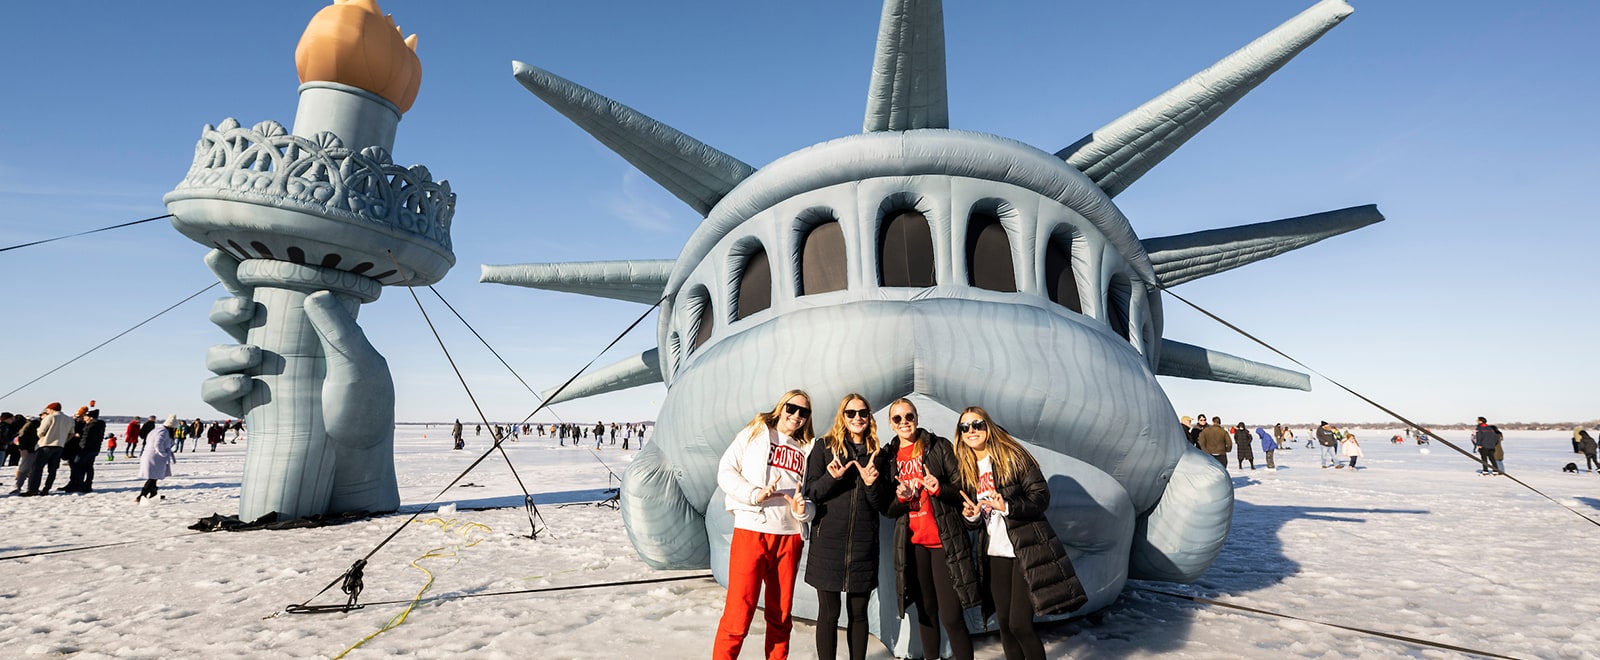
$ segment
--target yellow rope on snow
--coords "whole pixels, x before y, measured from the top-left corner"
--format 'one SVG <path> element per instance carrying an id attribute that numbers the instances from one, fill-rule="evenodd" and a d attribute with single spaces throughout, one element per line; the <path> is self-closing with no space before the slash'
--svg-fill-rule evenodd
<path id="1" fill-rule="evenodd" d="M 466 543 L 431 549 L 411 562 L 410 565 L 423 573 L 426 577 L 426 581 L 403 610 L 376 631 L 357 642 L 335 656 L 333 660 L 344 658 L 347 654 L 383 633 L 393 629 L 404 623 L 408 616 L 435 582 L 435 575 L 419 564 L 424 560 L 438 558 L 456 558 L 450 567 L 454 567 L 460 561 L 459 550 L 464 547 L 472 547 L 483 541 L 485 537 L 480 535 L 474 536 L 474 532 L 492 533 L 492 529 L 480 523 L 435 517 L 422 521 L 412 521 L 426 525 L 437 524 L 443 532 L 455 531 Z"/>

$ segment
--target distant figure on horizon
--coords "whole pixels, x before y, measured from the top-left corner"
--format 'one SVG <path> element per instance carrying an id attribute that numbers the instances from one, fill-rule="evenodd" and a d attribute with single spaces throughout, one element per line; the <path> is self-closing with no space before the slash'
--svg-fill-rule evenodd
<path id="1" fill-rule="evenodd" d="M 17 464 L 20 459 L 20 453 L 15 441 L 21 428 L 26 423 L 26 418 L 22 416 L 15 416 L 9 412 L 0 412 L 0 449 L 3 449 L 3 454 L 0 454 L 0 463 L 8 466 Z"/>
<path id="2" fill-rule="evenodd" d="M 463 431 L 463 426 L 458 417 L 452 426 L 451 432 L 451 436 L 454 442 L 453 449 L 460 450 L 464 448 Z"/>
<path id="3" fill-rule="evenodd" d="M 83 414 L 82 427 L 78 432 L 80 436 L 78 451 L 69 464 L 69 484 L 62 490 L 66 492 L 87 493 L 93 492 L 93 484 L 95 463 L 99 456 L 101 443 L 105 435 L 105 423 L 99 419 L 100 413 L 99 409 L 90 409 Z"/>
<path id="4" fill-rule="evenodd" d="M 1237 449 L 1237 457 L 1239 469 L 1243 469 L 1245 461 L 1249 461 L 1251 470 L 1256 470 L 1251 434 L 1244 422 L 1239 422 L 1232 433 L 1234 442 Z"/>
<path id="5" fill-rule="evenodd" d="M 15 485 L 9 494 L 21 494 L 26 480 L 33 470 L 39 437 L 37 432 L 40 421 L 39 417 L 26 417 L 19 415 L 20 421 L 14 419 L 13 424 L 21 424 L 14 441 L 19 452 L 19 459 L 18 468 L 15 475 Z"/>
<path id="6" fill-rule="evenodd" d="M 1201 424 L 1203 418 L 1197 418 L 1196 425 L 1201 428 L 1198 437 L 1198 447 L 1216 460 L 1226 469 L 1228 462 L 1228 454 L 1232 449 L 1233 439 L 1228 430 L 1221 426 L 1222 422 L 1219 417 L 1212 416 L 1210 425 Z"/>
<path id="7" fill-rule="evenodd" d="M 218 422 L 209 427 L 206 432 L 207 440 L 211 447 L 214 447 L 222 442 L 228 429 L 228 424 L 225 422 Z M 199 443 L 197 440 L 191 447 L 191 453 L 198 449 Z"/>
<path id="8" fill-rule="evenodd" d="M 135 448 L 141 437 L 141 419 L 135 416 L 128 424 L 125 430 L 124 437 L 124 447 L 125 457 L 133 457 Z"/>
<path id="9" fill-rule="evenodd" d="M 1581 451 L 1584 455 L 1586 461 L 1585 465 L 1588 470 L 1593 473 L 1600 469 L 1600 459 L 1597 459 L 1597 442 L 1584 428 L 1578 427 L 1575 431 Z"/>
<path id="10" fill-rule="evenodd" d="M 1496 441 L 1494 453 L 1494 459 L 1497 473 L 1505 474 L 1504 459 L 1505 461 L 1505 445 L 1503 433 L 1496 427 L 1491 425 L 1494 430 Z"/>
<path id="11" fill-rule="evenodd" d="M 1278 440 L 1267 433 L 1265 429 L 1261 427 L 1256 427 L 1255 432 L 1261 442 L 1261 446 L 1265 457 L 1266 469 L 1275 471 L 1274 453 L 1278 446 Z M 1282 428 L 1280 424 L 1276 430 L 1281 434 Z"/>
<path id="12" fill-rule="evenodd" d="M 176 461 L 173 453 L 174 441 L 172 432 L 178 423 L 175 414 L 169 416 L 163 425 L 154 431 L 152 436 L 146 438 L 147 446 L 141 456 L 139 477 L 146 480 L 139 494 L 136 498 L 136 504 L 150 498 L 152 501 L 165 498 L 158 495 L 158 481 L 171 475 L 171 465 Z"/>
<path id="13" fill-rule="evenodd" d="M 1192 445 L 1199 446 L 1199 440 L 1201 432 L 1207 427 L 1207 417 L 1202 413 L 1195 418 L 1194 425 L 1190 427 L 1188 432 L 1189 440 Z"/>
<path id="14" fill-rule="evenodd" d="M 1496 428 L 1488 424 L 1485 417 L 1479 416 L 1474 433 L 1473 444 L 1479 454 L 1482 465 L 1481 475 L 1499 475 L 1495 459 L 1495 451 L 1499 444 L 1499 433 Z"/>
<path id="15" fill-rule="evenodd" d="M 1338 437 L 1334 429 L 1325 419 L 1313 433 L 1320 448 L 1320 457 L 1323 468 L 1336 467 L 1343 467 L 1337 455 Z"/>
<path id="16" fill-rule="evenodd" d="M 73 420 L 62 412 L 62 405 L 58 402 L 53 402 L 46 406 L 40 416 L 40 421 L 36 431 L 38 439 L 32 467 L 27 476 L 28 480 L 27 489 L 21 494 L 27 496 L 49 494 L 54 485 L 66 442 L 73 430 Z M 41 477 L 44 482 L 41 490 L 40 486 Z"/>
<path id="17" fill-rule="evenodd" d="M 1342 454 L 1349 459 L 1349 468 L 1354 472 L 1357 468 L 1357 460 L 1364 455 L 1354 433 L 1346 431 L 1341 441 Z"/>

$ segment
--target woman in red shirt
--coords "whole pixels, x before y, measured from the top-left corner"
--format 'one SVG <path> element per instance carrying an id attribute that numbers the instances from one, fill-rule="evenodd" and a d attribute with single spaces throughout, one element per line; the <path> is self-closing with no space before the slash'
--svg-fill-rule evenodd
<path id="1" fill-rule="evenodd" d="M 904 617 L 908 605 L 915 604 L 923 658 L 940 658 L 940 623 L 948 637 L 954 658 L 969 659 L 974 655 L 964 616 L 965 608 L 979 606 L 980 599 L 967 530 L 961 515 L 963 501 L 959 481 L 960 475 L 950 441 L 918 428 L 916 407 L 903 397 L 889 407 L 890 423 L 897 437 L 880 453 L 880 471 L 894 478 L 877 480 L 881 487 L 895 491 L 878 499 L 886 504 L 883 514 L 896 519 L 893 555 L 900 615 Z"/>

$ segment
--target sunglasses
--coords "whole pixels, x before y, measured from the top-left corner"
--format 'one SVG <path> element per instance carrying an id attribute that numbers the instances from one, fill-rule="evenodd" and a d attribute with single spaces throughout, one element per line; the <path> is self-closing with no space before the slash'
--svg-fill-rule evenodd
<path id="1" fill-rule="evenodd" d="M 913 423 L 917 421 L 917 414 L 913 412 L 902 415 L 895 415 L 891 416 L 891 421 L 897 424 L 902 422 Z"/>
<path id="2" fill-rule="evenodd" d="M 796 415 L 803 419 L 809 417 L 811 413 L 811 409 L 790 403 L 783 403 L 783 409 L 785 414 Z"/>
<path id="3" fill-rule="evenodd" d="M 870 417 L 870 411 L 866 409 L 845 409 L 842 414 L 848 419 L 854 419 L 858 417 Z"/>
<path id="4" fill-rule="evenodd" d="M 977 431 L 983 431 L 987 426 L 986 422 L 980 419 L 967 422 L 959 423 L 957 427 L 958 432 L 963 433 L 974 430 Z"/>

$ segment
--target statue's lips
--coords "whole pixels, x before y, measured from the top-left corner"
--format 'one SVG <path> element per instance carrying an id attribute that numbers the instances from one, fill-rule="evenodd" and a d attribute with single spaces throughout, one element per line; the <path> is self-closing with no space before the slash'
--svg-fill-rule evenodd
<path id="1" fill-rule="evenodd" d="M 1154 505 L 1164 487 L 1166 477 L 1187 445 L 1176 424 L 1174 411 L 1139 353 L 1095 320 L 1015 303 L 947 298 L 896 301 L 866 300 L 789 311 L 706 345 L 675 378 L 661 414 L 658 441 L 674 465 L 693 465 L 695 460 L 715 460 L 755 412 L 768 410 L 781 392 L 798 387 L 811 393 L 817 431 L 825 432 L 842 395 L 859 391 L 877 408 L 881 425 L 888 402 L 915 393 L 955 410 L 980 404 L 1015 437 L 1085 462 L 1111 475 L 1126 488 L 1138 511 Z M 690 503 L 706 504 L 716 486 L 714 474 L 680 474 L 680 482 Z M 951 429 L 929 428 L 941 435 L 952 435 Z"/>

